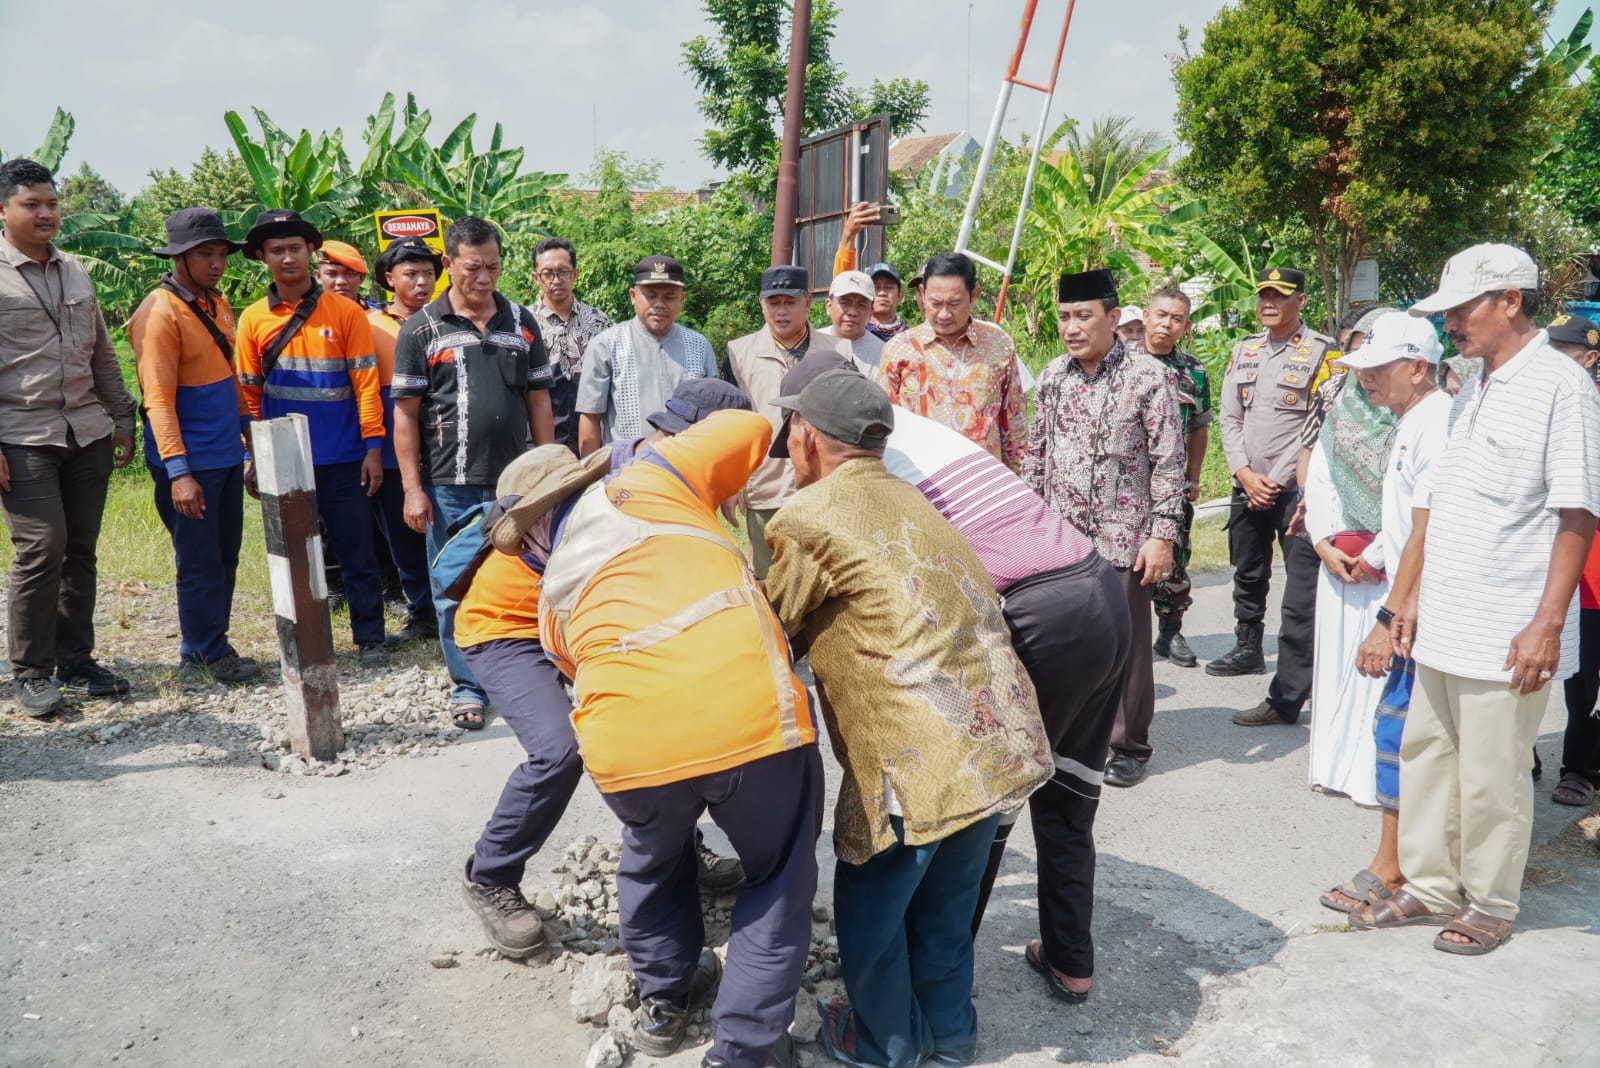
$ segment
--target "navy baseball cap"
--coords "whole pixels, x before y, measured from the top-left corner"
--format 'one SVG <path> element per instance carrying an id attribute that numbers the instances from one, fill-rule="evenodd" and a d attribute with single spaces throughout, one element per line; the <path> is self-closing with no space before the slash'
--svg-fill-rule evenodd
<path id="1" fill-rule="evenodd" d="M 885 262 L 879 262 L 868 269 L 867 274 L 875 280 L 879 274 L 886 274 L 893 278 L 896 284 L 903 288 L 904 284 L 900 275 L 892 266 Z"/>
<path id="2" fill-rule="evenodd" d="M 802 298 L 809 296 L 809 275 L 805 268 L 791 265 L 772 266 L 762 272 L 760 280 L 760 296 L 764 298 L 781 295 Z"/>

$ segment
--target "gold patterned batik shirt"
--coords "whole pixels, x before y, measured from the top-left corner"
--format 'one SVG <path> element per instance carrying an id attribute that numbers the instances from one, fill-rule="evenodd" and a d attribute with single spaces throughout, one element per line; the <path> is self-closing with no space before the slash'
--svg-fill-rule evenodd
<path id="1" fill-rule="evenodd" d="M 796 494 L 770 521 L 766 534 L 775 559 L 766 581 L 767 594 L 798 651 L 808 649 L 834 751 L 845 772 L 835 813 L 835 851 L 840 860 L 858 864 L 896 843 L 889 816 L 901 814 L 908 846 L 936 842 L 994 813 L 1014 810 L 1051 775 L 1052 763 L 1033 685 L 1012 647 L 997 595 L 976 553 L 915 487 L 895 477 L 876 458 L 855 458 Z"/>

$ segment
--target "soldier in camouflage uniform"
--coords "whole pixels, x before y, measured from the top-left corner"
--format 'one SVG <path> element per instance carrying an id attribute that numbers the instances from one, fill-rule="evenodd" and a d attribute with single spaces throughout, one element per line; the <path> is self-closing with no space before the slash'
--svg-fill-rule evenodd
<path id="1" fill-rule="evenodd" d="M 1203 363 L 1175 345 L 1189 328 L 1191 300 L 1180 288 L 1165 288 L 1153 294 L 1144 313 L 1144 350 L 1171 370 L 1178 395 L 1185 446 L 1186 493 L 1180 539 L 1174 548 L 1173 565 L 1168 578 L 1155 586 L 1154 607 L 1160 628 L 1153 648 L 1156 654 L 1181 667 L 1195 667 L 1198 659 L 1181 634 L 1184 615 L 1192 603 L 1191 586 L 1187 568 L 1191 552 L 1190 532 L 1194 516 L 1193 503 L 1198 498 L 1200 477 L 1208 442 L 1209 425 L 1214 418 L 1209 383 Z"/>

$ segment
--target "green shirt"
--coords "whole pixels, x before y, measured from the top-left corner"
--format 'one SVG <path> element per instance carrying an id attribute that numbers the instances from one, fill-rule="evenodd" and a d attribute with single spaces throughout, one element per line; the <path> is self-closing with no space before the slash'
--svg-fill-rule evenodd
<path id="1" fill-rule="evenodd" d="M 1149 354 L 1172 371 L 1180 405 L 1180 417 L 1184 436 L 1214 420 L 1208 376 L 1203 363 L 1195 357 L 1175 347 L 1172 352 L 1165 355 Z"/>

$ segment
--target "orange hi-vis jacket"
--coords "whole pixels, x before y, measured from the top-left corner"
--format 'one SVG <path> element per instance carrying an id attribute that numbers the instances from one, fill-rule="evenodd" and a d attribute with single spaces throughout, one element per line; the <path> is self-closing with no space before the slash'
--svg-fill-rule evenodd
<path id="1" fill-rule="evenodd" d="M 720 411 L 653 448 L 607 482 L 589 488 L 573 508 L 545 569 L 540 598 L 540 632 L 546 652 L 575 683 L 574 725 L 585 766 L 603 793 L 660 785 L 713 773 L 815 742 L 816 729 L 808 692 L 795 676 L 785 636 L 738 546 L 729 539 L 715 509 L 738 492 L 766 455 L 773 430 L 766 418 L 753 412 Z"/>

